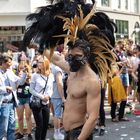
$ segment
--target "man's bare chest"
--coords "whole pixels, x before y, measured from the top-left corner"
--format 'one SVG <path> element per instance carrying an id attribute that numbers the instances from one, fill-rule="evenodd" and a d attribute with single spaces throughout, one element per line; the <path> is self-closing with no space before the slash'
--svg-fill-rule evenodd
<path id="1" fill-rule="evenodd" d="M 71 98 L 81 98 L 85 96 L 86 94 L 86 81 L 85 81 L 82 79 L 68 79 L 68 83 L 66 84 L 68 84 L 67 88 L 67 92 Z"/>

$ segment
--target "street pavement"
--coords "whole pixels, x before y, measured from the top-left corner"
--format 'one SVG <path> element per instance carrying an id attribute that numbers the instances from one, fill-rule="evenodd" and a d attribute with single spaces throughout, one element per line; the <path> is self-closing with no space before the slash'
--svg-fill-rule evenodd
<path id="1" fill-rule="evenodd" d="M 130 114 L 126 115 L 127 119 L 128 117 L 130 121 L 126 122 L 119 122 L 115 123 L 111 121 L 110 115 L 107 115 L 106 117 L 106 121 L 105 134 L 103 136 L 99 136 L 98 133 L 94 134 L 93 136 L 93 140 L 140 140 L 140 115 L 137 115 Z M 53 140 L 53 129 L 49 129 L 47 136 L 47 140 Z"/>
<path id="2" fill-rule="evenodd" d="M 131 121 L 125 122 L 111 122 L 111 119 L 109 115 L 107 119 L 106 117 L 106 122 L 105 135 L 103 136 L 98 136 L 98 134 L 95 134 L 93 139 L 96 140 L 140 140 L 140 115 L 136 115 L 138 116 L 132 114 L 128 114 L 127 116 L 126 114 L 127 118 Z"/>
<path id="3" fill-rule="evenodd" d="M 127 122 L 112 122 L 111 119 L 109 112 L 110 112 L 110 108 L 109 105 L 106 104 L 105 107 L 106 117 L 106 121 L 105 134 L 103 136 L 99 136 L 99 134 L 97 133 L 93 135 L 93 140 L 140 140 L 140 115 L 134 115 L 133 113 L 129 114 L 127 114 L 128 111 L 129 113 L 129 109 L 127 106 L 126 111 L 126 115 L 125 116 L 130 120 Z M 49 128 L 47 135 L 47 136 L 46 140 L 53 140 L 53 128 Z M 24 140 L 28 140 L 26 136 L 25 135 Z M 34 138 L 34 134 L 32 134 L 33 136 Z M 63 134 L 63 129 L 62 132 Z"/>
<path id="4" fill-rule="evenodd" d="M 97 133 L 93 135 L 93 139 L 96 140 L 140 140 L 140 115 L 128 114 L 124 115 L 130 120 L 127 122 L 113 122 L 112 123 L 111 118 L 109 113 L 110 109 L 109 107 L 106 107 L 106 121 L 105 134 L 103 136 L 99 136 L 99 134 Z M 53 138 L 53 129 L 49 129 L 47 136 L 47 138 L 48 140 L 52 140 Z M 126 112 L 129 112 L 129 108 L 126 108 Z"/>

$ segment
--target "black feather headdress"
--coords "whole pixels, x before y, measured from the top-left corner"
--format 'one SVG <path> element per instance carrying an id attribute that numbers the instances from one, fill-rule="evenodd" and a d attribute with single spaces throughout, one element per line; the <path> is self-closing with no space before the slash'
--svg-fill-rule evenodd
<path id="1" fill-rule="evenodd" d="M 107 15 L 101 12 L 95 12 L 95 1 L 93 0 L 93 4 L 85 4 L 84 0 L 61 0 L 54 4 L 43 7 L 38 8 L 37 12 L 27 16 L 27 20 L 32 22 L 31 26 L 27 28 L 24 38 L 23 43 L 24 41 L 24 45 L 29 47 L 33 44 L 38 44 L 39 48 L 40 49 L 44 50 L 45 48 L 49 48 L 53 50 L 56 44 L 64 44 L 64 46 L 69 45 L 70 48 L 76 41 L 76 40 L 81 39 L 87 41 L 90 47 L 89 63 L 92 69 L 97 73 L 98 73 L 103 84 L 106 81 L 108 72 L 112 73 L 111 72 L 111 64 L 114 63 L 116 59 L 115 54 L 113 51 L 113 48 L 115 44 L 114 32 L 116 28 L 115 24 L 111 21 Z"/>
<path id="2" fill-rule="evenodd" d="M 36 12 L 31 14 L 26 17 L 26 20 L 31 22 L 32 23 L 31 26 L 28 27 L 25 33 L 23 41 L 23 47 L 29 47 L 35 44 L 38 44 L 39 48 L 39 49 L 43 49 L 47 47 L 53 48 L 57 44 L 61 44 L 64 42 L 64 38 L 63 37 L 57 38 L 52 37 L 54 36 L 66 33 L 63 30 L 63 26 L 64 22 L 59 18 L 56 16 L 63 16 L 68 18 L 72 18 L 76 15 L 75 14 L 79 15 L 78 7 L 80 4 L 82 9 L 84 12 L 85 17 L 90 11 L 91 6 L 88 5 L 90 4 L 85 4 L 84 0 L 50 0 L 52 4 L 43 7 L 39 7 L 36 11 Z M 93 4 L 95 3 L 94 0 L 93 0 Z"/>

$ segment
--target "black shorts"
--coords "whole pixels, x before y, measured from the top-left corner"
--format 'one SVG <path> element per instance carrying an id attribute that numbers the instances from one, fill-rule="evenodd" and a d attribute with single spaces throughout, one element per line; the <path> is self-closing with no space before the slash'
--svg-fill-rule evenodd
<path id="1" fill-rule="evenodd" d="M 65 139 L 63 140 L 77 140 L 77 139 L 81 132 L 83 126 L 84 125 L 80 126 L 69 131 L 66 131 L 65 134 Z M 92 134 L 85 140 L 93 140 L 93 135 Z"/>

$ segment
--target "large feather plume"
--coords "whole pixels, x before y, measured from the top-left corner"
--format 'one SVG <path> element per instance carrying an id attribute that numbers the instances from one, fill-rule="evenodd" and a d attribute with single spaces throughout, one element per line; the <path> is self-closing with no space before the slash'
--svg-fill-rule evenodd
<path id="1" fill-rule="evenodd" d="M 64 34 L 56 36 L 54 37 L 65 37 L 65 45 L 69 44 L 69 42 L 72 42 L 74 44 L 76 40 L 81 39 L 83 39 L 89 42 L 90 50 L 89 63 L 92 69 L 97 73 L 98 73 L 100 78 L 102 82 L 102 86 L 104 86 L 106 82 L 108 73 L 112 74 L 111 73 L 111 66 L 112 64 L 116 64 L 116 56 L 113 50 L 113 46 L 115 45 L 115 41 L 113 37 L 112 38 L 114 31 L 114 24 L 111 23 L 107 16 L 101 13 L 95 13 L 95 7 L 92 8 L 89 14 L 84 17 L 83 14 L 81 7 L 79 7 L 79 15 L 75 15 L 75 17 L 70 19 L 71 18 L 66 17 L 58 16 L 60 18 L 65 22 L 63 28 L 64 31 L 67 31 L 67 34 Z M 105 23 L 107 23 L 101 26 L 98 26 L 101 24 L 96 24 L 98 23 L 97 20 L 94 21 L 94 16 L 95 18 L 95 19 L 102 18 L 101 15 L 104 15 L 103 19 Z M 93 22 L 94 22 L 96 23 L 94 24 Z M 105 25 L 107 24 L 108 22 L 108 25 Z"/>
<path id="2" fill-rule="evenodd" d="M 106 82 L 108 73 L 111 74 L 111 68 L 112 64 L 116 65 L 116 56 L 113 50 L 113 46 L 110 43 L 110 41 L 106 35 L 95 25 L 90 24 L 86 26 L 84 30 L 87 37 L 87 41 L 89 42 L 91 46 L 89 62 L 92 69 L 99 74 L 100 79 L 101 77 L 102 85 L 104 86 Z"/>
<path id="3" fill-rule="evenodd" d="M 59 44 L 64 43 L 65 45 L 69 43 L 69 42 L 73 42 L 73 43 L 78 39 L 83 39 L 89 42 L 91 51 L 90 53 L 89 62 L 92 69 L 97 73 L 98 73 L 101 79 L 101 80 L 103 84 L 106 80 L 107 73 L 110 72 L 112 62 L 113 63 L 115 63 L 115 55 L 113 51 L 113 48 L 115 44 L 114 32 L 116 28 L 115 24 L 109 19 L 107 15 L 101 12 L 95 12 L 95 7 L 93 6 L 95 2 L 96 1 L 92 0 L 93 4 L 85 4 L 85 0 L 49 0 L 53 3 L 52 4 L 47 6 L 41 7 L 39 7 L 35 13 L 28 15 L 26 19 L 27 21 L 31 21 L 32 25 L 27 28 L 24 38 L 23 43 L 24 41 L 24 47 L 30 47 L 30 45 L 34 44 L 38 44 L 39 48 L 39 49 L 43 50 L 47 47 L 52 49 L 53 51 L 56 44 Z"/>
<path id="4" fill-rule="evenodd" d="M 38 44 L 39 48 L 40 49 L 45 50 L 43 49 L 47 47 L 51 48 L 55 48 L 53 47 L 57 45 L 55 44 L 61 44 L 64 42 L 64 38 L 63 37 L 55 38 L 53 36 L 66 33 L 63 29 L 63 26 L 64 22 L 59 18 L 56 16 L 61 16 L 71 18 L 75 17 L 74 16 L 79 14 L 78 7 L 80 4 L 81 6 L 81 8 L 84 12 L 84 16 L 83 14 L 84 18 L 90 10 L 90 8 L 89 4 L 85 4 L 85 1 L 83 0 L 50 0 L 51 5 L 48 5 L 43 7 L 39 7 L 36 11 L 36 12 L 31 14 L 27 16 L 26 20 L 32 23 L 31 26 L 28 27 L 25 33 L 23 41 L 23 47 L 29 47 L 33 45 L 31 44 Z M 93 4 L 96 2 L 93 0 Z"/>

